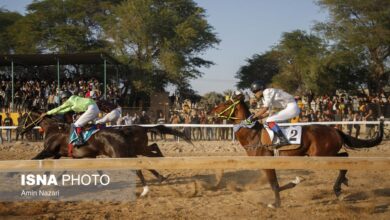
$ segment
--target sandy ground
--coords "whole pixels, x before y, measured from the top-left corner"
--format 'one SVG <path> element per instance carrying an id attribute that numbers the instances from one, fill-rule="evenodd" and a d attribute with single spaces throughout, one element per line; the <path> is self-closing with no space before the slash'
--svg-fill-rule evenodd
<path id="1" fill-rule="evenodd" d="M 144 172 L 150 186 L 150 193 L 144 198 L 139 198 L 135 201 L 119 202 L 60 202 L 52 201 L 30 202 L 0 202 L 0 219 L 161 219 L 165 218 L 174 219 L 377 219 L 390 219 L 390 171 L 350 171 L 347 175 L 349 179 L 349 187 L 343 186 L 343 201 L 336 199 L 332 187 L 338 173 L 337 171 L 287 170 L 278 171 L 279 183 L 284 184 L 292 180 L 299 175 L 306 180 L 294 188 L 281 193 L 282 207 L 278 209 L 267 208 L 267 204 L 273 202 L 273 195 L 263 173 L 258 170 L 181 170 L 177 171 L 161 170 L 164 175 L 170 174 L 169 179 L 163 183 L 159 183 L 148 173 Z M 166 141 L 157 141 L 165 156 L 195 156 L 218 155 L 246 155 L 237 142 L 223 141 L 195 142 L 195 146 L 191 146 L 183 142 Z M 29 159 L 41 150 L 42 144 L 38 142 L 17 142 L 0 146 L 0 160 L 21 159 Z M 349 151 L 351 156 L 390 156 L 390 141 L 385 141 L 379 146 L 369 150 Z M 142 189 L 138 184 L 137 194 L 141 193 Z"/>

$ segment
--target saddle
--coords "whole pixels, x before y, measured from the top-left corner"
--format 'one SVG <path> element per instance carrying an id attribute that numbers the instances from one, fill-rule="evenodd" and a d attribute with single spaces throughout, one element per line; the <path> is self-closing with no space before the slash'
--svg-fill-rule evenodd
<path id="1" fill-rule="evenodd" d="M 88 124 L 82 128 L 82 132 L 81 134 L 84 140 L 80 141 L 77 135 L 76 131 L 73 126 L 71 130 L 69 145 L 70 144 L 71 144 L 75 146 L 79 146 L 83 145 L 96 133 L 102 129 L 104 129 L 106 126 L 102 124 Z"/>

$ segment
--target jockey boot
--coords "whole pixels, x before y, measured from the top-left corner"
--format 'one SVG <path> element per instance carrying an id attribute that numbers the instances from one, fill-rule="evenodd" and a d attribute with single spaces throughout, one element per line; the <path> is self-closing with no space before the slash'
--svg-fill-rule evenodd
<path id="1" fill-rule="evenodd" d="M 76 132 L 78 139 L 79 140 L 75 143 L 78 145 L 80 145 L 84 144 L 84 141 L 82 133 L 82 128 L 80 127 L 76 127 Z"/>
<path id="2" fill-rule="evenodd" d="M 277 148 L 285 145 L 289 145 L 290 144 L 289 142 L 278 125 L 274 122 L 268 122 L 267 125 L 275 134 L 278 138 L 279 139 L 279 143 L 277 143 L 275 147 Z"/>
<path id="3" fill-rule="evenodd" d="M 279 147 L 291 144 L 289 142 L 281 130 L 280 130 L 277 132 L 274 133 L 278 136 L 279 140 L 279 143 L 275 146 Z"/>

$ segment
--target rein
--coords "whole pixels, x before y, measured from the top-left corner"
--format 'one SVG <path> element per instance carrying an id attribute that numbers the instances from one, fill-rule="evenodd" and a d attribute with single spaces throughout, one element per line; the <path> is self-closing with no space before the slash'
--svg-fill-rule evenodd
<path id="1" fill-rule="evenodd" d="M 32 126 L 37 126 L 37 124 L 39 124 L 43 119 L 43 117 L 39 117 L 35 120 L 33 119 L 31 115 L 31 111 L 30 111 L 27 116 L 23 125 L 23 130 Z M 26 125 L 28 119 L 30 119 L 32 122 L 30 124 Z"/>

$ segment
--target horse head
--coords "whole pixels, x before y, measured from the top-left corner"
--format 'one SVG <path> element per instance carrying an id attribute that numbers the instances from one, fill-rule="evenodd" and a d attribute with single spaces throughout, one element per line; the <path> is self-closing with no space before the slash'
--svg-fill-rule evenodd
<path id="1" fill-rule="evenodd" d="M 34 127 L 39 125 L 40 121 L 44 118 L 40 119 L 40 114 L 34 111 L 25 112 L 21 119 L 21 122 L 23 122 L 19 124 L 17 128 L 18 132 L 23 135 L 25 133 L 31 131 Z"/>
<path id="2" fill-rule="evenodd" d="M 217 118 L 222 119 L 231 120 L 235 122 L 233 123 L 240 123 L 241 121 L 246 119 L 250 114 L 248 106 L 245 103 L 240 97 L 236 98 L 232 98 L 229 100 L 225 102 L 219 104 L 211 110 L 210 114 L 214 114 Z"/>
<path id="3" fill-rule="evenodd" d="M 41 127 L 40 132 L 51 131 L 57 131 L 58 129 L 58 119 L 55 119 L 48 115 L 42 116 L 42 113 L 38 111 L 30 111 L 25 113 L 22 117 L 22 123 L 18 125 L 17 129 L 20 133 L 21 134 L 31 131 L 34 127 L 39 126 Z"/>

